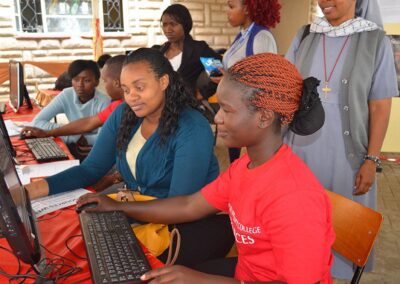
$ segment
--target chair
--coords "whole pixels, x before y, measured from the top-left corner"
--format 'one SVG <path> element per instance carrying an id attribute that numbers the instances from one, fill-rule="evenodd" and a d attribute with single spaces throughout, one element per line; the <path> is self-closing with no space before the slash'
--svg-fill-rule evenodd
<path id="1" fill-rule="evenodd" d="M 326 190 L 333 206 L 332 215 L 333 226 L 336 234 L 336 238 L 333 247 L 335 251 L 354 263 L 357 267 L 351 281 L 352 284 L 359 283 L 361 276 L 377 236 L 380 230 L 383 219 L 381 214 L 371 209 L 349 199 L 328 190 Z"/>

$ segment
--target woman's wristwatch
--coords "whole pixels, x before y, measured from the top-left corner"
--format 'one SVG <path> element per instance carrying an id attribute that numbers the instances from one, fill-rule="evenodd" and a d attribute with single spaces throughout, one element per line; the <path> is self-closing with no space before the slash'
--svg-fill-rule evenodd
<path id="1" fill-rule="evenodd" d="M 378 172 L 382 172 L 381 161 L 379 157 L 377 156 L 370 155 L 366 154 L 365 156 L 364 154 L 364 161 L 367 160 L 373 161 L 375 163 L 376 167 L 376 171 Z"/>

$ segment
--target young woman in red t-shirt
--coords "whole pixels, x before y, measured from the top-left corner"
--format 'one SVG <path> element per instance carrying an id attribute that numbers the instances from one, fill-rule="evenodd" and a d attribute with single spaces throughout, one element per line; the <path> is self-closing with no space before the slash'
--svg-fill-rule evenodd
<path id="1" fill-rule="evenodd" d="M 166 267 L 148 272 L 142 276 L 142 280 L 148 280 L 152 283 L 260 283 L 331 283 L 330 268 L 332 261 L 331 248 L 334 238 L 334 234 L 331 221 L 331 204 L 321 185 L 307 167 L 282 141 L 281 126 L 288 125 L 294 131 L 306 135 L 314 132 L 321 127 L 324 115 L 316 90 L 319 82 L 313 78 L 303 80 L 294 65 L 278 55 L 265 53 L 249 57 L 239 62 L 230 68 L 218 87 L 218 100 L 221 107 L 215 119 L 219 129 L 219 136 L 228 147 L 247 147 L 247 153 L 231 165 L 228 170 L 199 192 L 192 195 L 145 202 L 120 203 L 103 196 L 92 194 L 81 197 L 78 202 L 78 206 L 91 202 L 97 202 L 98 206 L 91 211 L 123 210 L 127 215 L 136 219 L 149 222 L 173 224 L 194 221 L 221 211 L 229 213 L 238 251 L 238 258 L 225 258 L 211 261 L 197 266 L 197 271 L 178 265 Z"/>

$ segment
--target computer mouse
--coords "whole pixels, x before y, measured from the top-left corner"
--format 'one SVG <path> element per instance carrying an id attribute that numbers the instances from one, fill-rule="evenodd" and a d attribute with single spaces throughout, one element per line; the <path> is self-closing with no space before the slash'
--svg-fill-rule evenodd
<path id="1" fill-rule="evenodd" d="M 77 213 L 79 213 L 83 211 L 88 209 L 97 207 L 98 203 L 96 202 L 90 202 L 85 204 L 84 204 L 81 206 L 75 208 L 77 209 L 75 209 Z"/>
<path id="2" fill-rule="evenodd" d="M 22 140 L 26 139 L 29 137 L 24 134 L 26 133 L 21 132 L 19 136 L 19 139 Z"/>
<path id="3" fill-rule="evenodd" d="M 33 135 L 32 135 L 31 131 L 27 131 L 25 132 L 21 132 L 19 137 L 21 141 L 22 140 L 27 139 L 32 139 L 37 137 Z M 27 135 L 28 134 L 30 135 Z"/>

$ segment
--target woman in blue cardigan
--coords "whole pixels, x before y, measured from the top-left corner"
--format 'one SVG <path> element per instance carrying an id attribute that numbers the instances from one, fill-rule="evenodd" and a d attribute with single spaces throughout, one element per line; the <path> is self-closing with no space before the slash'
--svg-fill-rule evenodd
<path id="1" fill-rule="evenodd" d="M 89 186 L 95 183 L 102 177 L 116 164 L 117 168 L 129 189 L 137 190 L 146 195 L 150 195 L 160 198 L 172 196 L 189 194 L 197 191 L 205 185 L 215 179 L 219 173 L 218 163 L 213 151 L 213 135 L 207 120 L 194 108 L 196 104 L 195 100 L 185 88 L 183 83 L 161 52 L 152 49 L 141 48 L 127 56 L 121 75 L 121 83 L 126 103 L 119 106 L 105 123 L 93 148 L 89 155 L 81 165 L 42 180 L 26 185 L 31 198 L 35 198 Z"/>
<path id="2" fill-rule="evenodd" d="M 141 48 L 128 55 L 121 73 L 121 86 L 124 92 L 125 103 L 120 105 L 106 121 L 90 154 L 81 165 L 27 186 L 31 198 L 52 194 L 92 185 L 110 170 L 115 163 L 129 189 L 137 190 L 146 195 L 150 195 L 160 198 L 190 194 L 197 191 L 216 178 L 219 173 L 218 163 L 213 152 L 213 134 L 207 121 L 195 108 L 195 98 L 185 89 L 184 84 L 162 53 L 154 49 Z M 180 224 L 176 225 L 182 238 L 179 255 L 176 262 L 191 267 L 207 260 L 224 257 L 232 246 L 234 239 L 228 215 L 213 215 L 196 223 Z M 164 262 L 167 258 L 167 251 L 158 257 Z M 193 247 L 194 242 L 197 246 Z"/>

